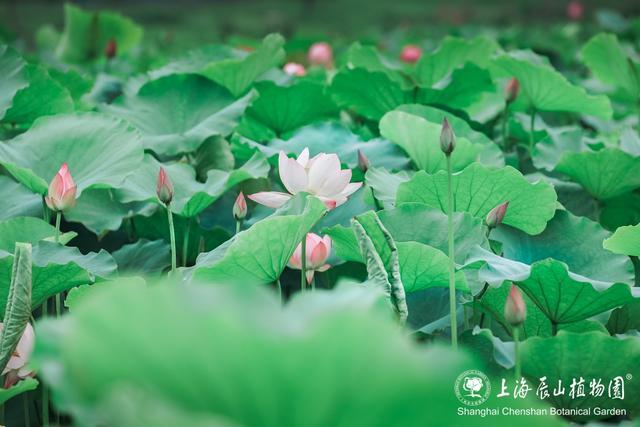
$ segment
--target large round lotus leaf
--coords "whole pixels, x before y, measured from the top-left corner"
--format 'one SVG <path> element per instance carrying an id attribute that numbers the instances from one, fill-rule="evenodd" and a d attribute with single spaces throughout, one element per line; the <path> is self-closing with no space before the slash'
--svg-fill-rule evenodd
<path id="1" fill-rule="evenodd" d="M 47 193 L 48 184 L 58 171 L 63 163 L 67 163 L 71 174 L 77 186 L 78 196 L 84 189 L 95 186 L 119 186 L 127 176 L 139 166 L 143 158 L 143 152 L 138 133 L 124 121 L 96 113 L 58 115 L 39 119 L 27 132 L 5 143 L 0 143 L 0 163 L 20 182 L 35 192 L 43 195 Z"/>
<path id="2" fill-rule="evenodd" d="M 143 147 L 161 155 L 174 155 L 179 153 L 195 151 L 209 136 L 226 135 L 232 132 L 252 97 L 251 93 L 238 100 L 225 88 L 204 77 L 191 74 L 174 74 L 151 81 L 142 86 L 135 95 L 126 95 L 111 105 L 104 106 L 103 110 L 108 113 L 127 120 L 141 131 Z"/>

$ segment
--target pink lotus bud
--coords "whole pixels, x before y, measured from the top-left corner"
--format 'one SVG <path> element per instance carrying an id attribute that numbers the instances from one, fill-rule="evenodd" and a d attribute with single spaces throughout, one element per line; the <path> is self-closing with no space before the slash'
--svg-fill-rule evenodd
<path id="1" fill-rule="evenodd" d="M 111 59 L 115 57 L 117 53 L 117 44 L 116 40 L 112 38 L 108 42 L 105 48 L 104 54 L 107 59 Z"/>
<path id="2" fill-rule="evenodd" d="M 422 54 L 422 50 L 419 46 L 413 45 L 407 45 L 403 47 L 400 56 L 400 60 L 406 63 L 413 64 L 417 62 L 420 58 Z"/>
<path id="3" fill-rule="evenodd" d="M 312 45 L 309 49 L 308 54 L 308 60 L 311 65 L 315 65 L 322 66 L 326 68 L 331 68 L 333 65 L 333 52 L 331 47 L 328 43 L 324 42 L 317 42 Z"/>
<path id="4" fill-rule="evenodd" d="M 358 162 L 358 168 L 364 173 L 366 173 L 369 168 L 370 164 L 369 160 L 363 152 L 359 149 L 357 150 Z"/>
<path id="5" fill-rule="evenodd" d="M 169 177 L 161 166 L 158 176 L 157 181 L 157 185 L 156 190 L 158 199 L 165 205 L 169 205 L 172 200 L 174 192 L 172 183 Z"/>
<path id="6" fill-rule="evenodd" d="M 308 233 L 306 237 L 306 270 L 305 275 L 309 284 L 312 280 L 316 271 L 325 271 L 330 268 L 330 265 L 326 263 L 331 251 L 332 242 L 329 236 L 325 236 L 322 238 L 316 234 L 312 233 Z M 300 270 L 302 268 L 301 257 L 301 243 L 296 248 L 291 258 L 290 258 L 288 266 L 291 268 Z"/>
<path id="7" fill-rule="evenodd" d="M 236 220 L 241 220 L 245 218 L 247 214 L 247 205 L 246 200 L 242 192 L 240 192 L 237 197 L 233 206 L 233 215 Z"/>
<path id="8" fill-rule="evenodd" d="M 500 225 L 502 222 L 506 213 L 509 204 L 509 200 L 493 208 L 487 215 L 485 220 L 487 225 L 491 228 L 494 228 Z"/>
<path id="9" fill-rule="evenodd" d="M 572 20 L 577 21 L 582 19 L 584 14 L 584 5 L 579 1 L 575 0 L 570 2 L 567 6 L 566 12 L 568 17 Z"/>
<path id="10" fill-rule="evenodd" d="M 443 121 L 442 128 L 440 136 L 440 141 L 441 149 L 445 155 L 449 156 L 455 148 L 455 135 L 446 117 L 445 117 Z"/>
<path id="11" fill-rule="evenodd" d="M 508 104 L 516 100 L 519 94 L 520 86 L 519 82 L 516 78 L 512 78 L 508 83 L 505 88 L 505 94 L 504 92 L 505 99 Z"/>
<path id="12" fill-rule="evenodd" d="M 30 323 L 27 323 L 26 327 L 12 355 L 2 373 L 2 375 L 5 375 L 4 388 L 7 389 L 13 386 L 20 380 L 34 375 L 34 372 L 26 367 L 28 363 L 35 344 L 35 337 L 34 330 Z M 0 332 L 4 329 L 4 324 L 0 322 Z"/>
<path id="13" fill-rule="evenodd" d="M 284 72 L 290 76 L 294 76 L 301 77 L 306 75 L 306 70 L 304 66 L 298 63 L 290 62 L 283 67 Z"/>
<path id="14" fill-rule="evenodd" d="M 45 198 L 45 202 L 50 209 L 57 212 L 62 211 L 75 206 L 77 188 L 69 171 L 67 163 L 63 163 L 59 170 L 50 183 L 48 190 L 48 194 Z"/>
<path id="15" fill-rule="evenodd" d="M 516 327 L 521 325 L 526 320 L 526 305 L 521 292 L 516 285 L 512 284 L 505 305 L 504 315 L 507 322 L 512 326 Z"/>

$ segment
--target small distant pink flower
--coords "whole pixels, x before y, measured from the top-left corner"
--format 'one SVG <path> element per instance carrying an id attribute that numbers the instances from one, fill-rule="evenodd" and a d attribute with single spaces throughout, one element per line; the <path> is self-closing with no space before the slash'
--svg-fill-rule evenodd
<path id="1" fill-rule="evenodd" d="M 419 46 L 413 45 L 407 45 L 403 47 L 400 56 L 400 60 L 406 63 L 413 64 L 417 62 L 420 58 L 422 54 L 422 50 Z"/>
<path id="2" fill-rule="evenodd" d="M 332 241 L 328 235 L 323 238 L 313 233 L 308 233 L 306 236 L 306 270 L 305 274 L 308 284 L 312 281 L 316 271 L 321 272 L 328 270 L 331 266 L 326 262 L 331 252 Z M 288 266 L 293 269 L 301 270 L 302 248 L 300 243 L 298 245 L 289 261 Z"/>
<path id="3" fill-rule="evenodd" d="M 288 193 L 278 192 L 260 192 L 247 196 L 252 200 L 260 204 L 274 208 L 278 208 L 285 204 L 292 196 L 301 192 L 309 193 L 317 197 L 324 202 L 328 209 L 332 209 L 346 202 L 349 196 L 359 189 L 363 183 L 350 183 L 352 173 L 350 169 L 341 170 L 341 164 L 337 155 L 321 153 L 310 159 L 308 147 L 296 159 L 288 157 L 282 150 L 279 154 L 279 176 Z"/>
<path id="4" fill-rule="evenodd" d="M 4 388 L 7 389 L 11 387 L 20 380 L 34 375 L 34 372 L 27 368 L 26 365 L 27 365 L 35 344 L 35 336 L 33 328 L 28 322 L 27 325 L 19 341 L 15 350 L 3 371 L 1 375 L 5 375 Z M 5 325 L 0 322 L 0 333 Z"/>
<path id="5" fill-rule="evenodd" d="M 567 15 L 571 20 L 578 21 L 582 19 L 584 14 L 584 6 L 580 1 L 574 0 L 568 3 L 566 11 Z"/>
<path id="6" fill-rule="evenodd" d="M 112 38 L 108 41 L 104 52 L 105 56 L 107 59 L 111 59 L 115 57 L 117 53 L 117 44 L 116 40 Z"/>
<path id="7" fill-rule="evenodd" d="M 306 70 L 304 66 L 298 63 L 290 62 L 283 67 L 284 72 L 289 75 L 294 76 L 301 77 L 306 75 Z"/>
<path id="8" fill-rule="evenodd" d="M 507 103 L 511 103 L 515 101 L 519 95 L 520 89 L 520 85 L 519 80 L 514 77 L 508 82 L 505 88 L 505 99 Z"/>
<path id="9" fill-rule="evenodd" d="M 59 170 L 54 177 L 51 182 L 48 189 L 48 194 L 45 198 L 45 202 L 50 209 L 57 212 L 62 211 L 75 206 L 77 189 L 69 170 L 67 163 L 63 163 Z"/>
<path id="10" fill-rule="evenodd" d="M 308 60 L 311 65 L 315 65 L 322 66 L 326 68 L 332 68 L 333 64 L 333 51 L 331 47 L 328 43 L 324 42 L 317 42 L 312 45 L 309 49 L 308 54 Z"/>

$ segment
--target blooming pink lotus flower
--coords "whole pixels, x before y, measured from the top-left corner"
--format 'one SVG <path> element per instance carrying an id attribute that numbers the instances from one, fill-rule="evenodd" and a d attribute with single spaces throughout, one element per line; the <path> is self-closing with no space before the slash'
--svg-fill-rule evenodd
<path id="1" fill-rule="evenodd" d="M 505 305 L 504 315 L 507 322 L 515 327 L 520 325 L 526 320 L 526 305 L 521 292 L 516 285 L 512 284 Z"/>
<path id="2" fill-rule="evenodd" d="M 247 196 L 252 200 L 263 205 L 274 208 L 278 208 L 285 204 L 293 195 L 302 192 L 307 192 L 317 197 L 324 202 L 328 209 L 332 209 L 346 202 L 348 197 L 360 188 L 363 183 L 350 183 L 352 173 L 350 169 L 341 170 L 341 164 L 337 155 L 321 153 L 310 159 L 308 148 L 305 148 L 297 159 L 289 158 L 282 150 L 279 154 L 279 175 L 282 182 L 289 193 L 277 192 L 260 192 Z"/>
<path id="3" fill-rule="evenodd" d="M 59 170 L 54 177 L 51 182 L 48 189 L 48 194 L 45 198 L 45 201 L 48 207 L 52 210 L 58 212 L 65 210 L 74 206 L 76 201 L 77 186 L 75 184 L 69 171 L 67 163 L 63 163 Z"/>
<path id="4" fill-rule="evenodd" d="M 332 242 L 329 236 L 322 238 L 316 234 L 309 232 L 306 236 L 306 269 L 305 274 L 308 284 L 312 282 L 314 275 L 316 271 L 321 272 L 328 270 L 331 266 L 326 263 L 331 251 Z M 288 266 L 294 269 L 301 270 L 301 256 L 302 248 L 300 242 L 289 261 Z"/>
<path id="5" fill-rule="evenodd" d="M 11 357 L 2 373 L 5 377 L 4 388 L 8 389 L 22 379 L 32 376 L 35 373 L 26 367 L 35 345 L 35 334 L 32 326 L 28 323 Z M 3 323 L 0 323 L 0 333 L 4 327 Z"/>
<path id="6" fill-rule="evenodd" d="M 309 49 L 308 54 L 308 61 L 311 65 L 315 65 L 322 66 L 326 68 L 331 68 L 333 65 L 333 52 L 331 47 L 328 43 L 324 42 L 317 42 L 312 45 Z"/>
<path id="7" fill-rule="evenodd" d="M 168 205 L 172 200 L 174 192 L 172 183 L 164 168 L 161 167 L 158 174 L 156 192 L 157 190 L 157 197 L 163 204 Z"/>
<path id="8" fill-rule="evenodd" d="M 566 12 L 568 17 L 572 20 L 576 21 L 581 20 L 584 14 L 584 6 L 580 1 L 574 0 L 569 2 L 567 6 Z"/>
<path id="9" fill-rule="evenodd" d="M 284 72 L 290 76 L 294 76 L 301 77 L 306 75 L 306 70 L 304 66 L 298 63 L 290 62 L 283 67 Z"/>
<path id="10" fill-rule="evenodd" d="M 419 46 L 413 45 L 407 45 L 403 47 L 400 56 L 400 60 L 406 63 L 413 64 L 417 62 L 420 58 L 422 54 L 422 50 Z"/>
<path id="11" fill-rule="evenodd" d="M 233 215 L 236 221 L 241 220 L 245 218 L 247 214 L 247 207 L 246 200 L 244 196 L 243 192 L 240 192 L 237 197 L 233 206 Z"/>

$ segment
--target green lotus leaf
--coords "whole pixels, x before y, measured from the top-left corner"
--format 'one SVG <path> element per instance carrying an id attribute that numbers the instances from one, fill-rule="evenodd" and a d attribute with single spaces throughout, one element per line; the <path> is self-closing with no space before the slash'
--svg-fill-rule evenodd
<path id="1" fill-rule="evenodd" d="M 600 332 L 574 333 L 561 331 L 557 336 L 549 338 L 530 338 L 521 345 L 522 369 L 523 375 L 534 382 L 533 387 L 537 388 L 541 378 L 545 376 L 550 396 L 545 400 L 560 408 L 624 408 L 631 417 L 637 414 L 640 403 L 640 382 L 635 380 L 640 374 L 640 366 L 635 362 L 640 356 L 640 342 L 635 338 L 619 339 Z M 613 396 L 613 386 L 609 387 L 610 382 L 617 378 L 624 383 L 624 399 L 614 399 L 608 395 Z M 584 395 L 570 395 L 572 381 L 579 381 L 584 378 Z M 591 411 L 590 415 L 569 417 L 570 419 L 585 421 L 607 418 L 611 416 L 598 416 Z M 592 380 L 600 380 L 604 389 L 600 395 L 590 393 Z M 558 385 L 559 380 L 565 388 L 565 393 L 557 396 L 551 390 Z M 579 349 L 588 350 L 588 357 Z"/>
<path id="2" fill-rule="evenodd" d="M 19 90 L 13 98 L 12 105 L 5 113 L 2 121 L 23 128 L 27 128 L 39 117 L 73 112 L 74 108 L 74 102 L 69 91 L 53 78 L 49 74 L 46 68 L 42 65 L 28 64 L 25 69 L 27 78 L 29 82 L 28 86 Z"/>
<path id="3" fill-rule="evenodd" d="M 41 216 L 43 207 L 42 201 L 42 197 L 34 194 L 21 184 L 16 182 L 9 177 L 0 174 L 0 198 L 3 202 L 3 207 L 0 211 L 0 220 L 4 220 L 19 216 Z"/>
<path id="4" fill-rule="evenodd" d="M 444 110 L 426 105 L 414 104 L 407 104 L 399 107 L 395 110 L 407 113 L 421 117 L 432 123 L 441 124 L 446 117 L 456 136 L 467 140 L 476 145 L 483 146 L 479 153 L 479 162 L 485 165 L 501 167 L 505 165 L 504 155 L 497 144 L 496 144 L 484 134 L 475 130 L 464 120 Z"/>
<path id="5" fill-rule="evenodd" d="M 271 216 L 253 225 L 213 251 L 201 254 L 198 258 L 193 271 L 193 277 L 197 280 L 222 281 L 248 285 L 273 283 L 280 275 L 287 264 L 297 245 L 302 241 L 304 237 L 326 212 L 324 204 L 317 198 L 310 196 L 306 200 L 301 197 L 293 199 Z M 304 200 L 304 210 L 300 206 Z"/>
<path id="6" fill-rule="evenodd" d="M 98 279 L 108 278 L 116 272 L 116 263 L 109 253 L 103 250 L 97 253 L 92 252 L 84 255 L 76 248 L 62 246 L 56 243 L 45 241 L 41 241 L 33 246 L 32 257 L 33 261 L 32 284 L 32 308 L 36 308 L 48 298 L 61 292 L 82 284 L 92 283 Z M 0 307 L 6 304 L 14 256 L 0 250 Z"/>
<path id="7" fill-rule="evenodd" d="M 624 226 L 617 229 L 612 236 L 603 241 L 603 247 L 613 253 L 634 256 L 640 256 L 640 223 L 639 225 L 629 226 Z"/>
<path id="8" fill-rule="evenodd" d="M 215 62 L 230 59 L 241 59 L 247 56 L 247 52 L 222 44 L 212 44 L 192 49 L 171 58 L 163 65 L 150 71 L 149 75 L 152 80 L 172 74 L 183 74 L 198 73 L 208 65 Z"/>
<path id="9" fill-rule="evenodd" d="M 444 38 L 440 46 L 434 53 L 424 53 L 416 65 L 415 75 L 418 84 L 423 87 L 431 87 L 448 76 L 455 70 L 461 67 L 466 63 L 473 63 L 480 66 L 485 66 L 490 60 L 492 54 L 498 50 L 499 46 L 494 40 L 484 37 L 478 37 L 471 39 L 466 39 L 448 36 Z"/>
<path id="10" fill-rule="evenodd" d="M 381 135 L 404 149 L 418 169 L 431 173 L 446 169 L 446 157 L 441 148 L 439 139 L 442 125 L 434 123 L 415 115 L 399 111 L 391 111 L 383 116 L 379 124 Z M 462 136 L 456 139 L 456 148 L 451 157 L 453 171 L 460 171 L 478 159 L 481 147 L 473 144 Z"/>
<path id="11" fill-rule="evenodd" d="M 330 121 L 328 122 L 321 122 L 305 126 L 297 130 L 287 139 L 273 139 L 266 145 L 251 141 L 245 138 L 238 138 L 236 142 L 259 150 L 269 157 L 277 156 L 280 150 L 284 151 L 289 154 L 299 155 L 305 148 L 309 149 L 311 157 L 323 152 L 337 154 L 342 163 L 353 169 L 358 168 L 358 149 L 369 159 L 371 164 L 392 169 L 402 169 L 408 166 L 409 160 L 399 148 L 385 139 L 379 138 L 365 141 L 358 135 L 353 133 L 345 126 L 337 122 Z"/>
<path id="12" fill-rule="evenodd" d="M 62 164 L 66 162 L 77 186 L 78 197 L 85 188 L 96 186 L 117 186 L 141 164 L 143 157 L 143 151 L 139 141 L 139 135 L 121 120 L 94 113 L 83 113 L 40 118 L 28 131 L 7 142 L 0 143 L 0 163 L 20 182 L 34 192 L 43 195 L 47 194 L 48 184 L 58 171 Z"/>
<path id="13" fill-rule="evenodd" d="M 410 89 L 413 85 L 408 77 L 402 74 L 399 64 L 395 63 L 383 56 L 375 46 L 365 45 L 355 42 L 349 48 L 345 54 L 344 60 L 346 67 L 350 69 L 361 68 L 371 72 L 383 72 L 391 79 L 401 84 L 404 89 Z"/>
<path id="14" fill-rule="evenodd" d="M 272 68 L 279 65 L 284 59 L 285 53 L 283 48 L 284 40 L 282 36 L 278 34 L 270 34 L 263 39 L 261 46 L 244 58 L 231 58 L 213 62 L 209 64 L 200 70 L 200 74 L 227 88 L 236 97 L 245 94 L 255 80 L 267 71 Z"/>
<path id="15" fill-rule="evenodd" d="M 577 217 L 565 211 L 557 211 L 556 216 L 549 222 L 545 231 L 537 236 L 529 236 L 522 232 L 509 227 L 500 227 L 491 232 L 491 238 L 502 243 L 502 250 L 505 258 L 530 265 L 537 261 L 552 258 L 565 263 L 571 272 L 592 280 L 609 283 L 616 282 L 633 283 L 633 266 L 628 257 L 612 253 L 602 248 L 602 242 L 612 235 L 598 224 L 586 218 Z"/>
<path id="16" fill-rule="evenodd" d="M 374 195 L 379 202 L 381 202 L 384 208 L 392 208 L 395 204 L 397 191 L 400 184 L 410 180 L 411 175 L 408 171 L 403 171 L 396 173 L 392 173 L 383 167 L 382 168 L 374 167 L 370 167 L 365 174 L 365 182 L 371 188 Z"/>
<path id="17" fill-rule="evenodd" d="M 12 48 L 6 45 L 0 45 L 0 75 L 4 76 L 0 83 L 0 120 L 4 117 L 6 111 L 11 107 L 14 97 L 18 91 L 28 86 L 28 78 L 26 70 L 27 64 L 17 52 Z"/>
<path id="18" fill-rule="evenodd" d="M 105 48 L 110 40 L 116 40 L 119 55 L 126 53 L 136 47 L 141 39 L 143 32 L 141 28 L 131 20 L 117 13 L 108 11 L 93 12 L 84 10 L 70 3 L 64 5 L 65 17 L 65 24 L 63 33 L 56 50 L 57 56 L 65 62 L 80 63 L 90 62 L 103 57 Z"/>
<path id="19" fill-rule="evenodd" d="M 605 148 L 599 151 L 565 152 L 554 170 L 568 176 L 581 185 L 594 197 L 601 200 L 616 197 L 640 187 L 640 158 L 631 155 L 617 148 Z"/>
<path id="20" fill-rule="evenodd" d="M 373 72 L 360 68 L 349 70 L 342 70 L 333 78 L 330 90 L 335 102 L 342 108 L 351 109 L 368 119 L 377 121 L 381 119 L 383 115 L 401 105 L 413 102 L 413 92 L 403 89 L 399 83 L 390 79 L 386 73 L 377 71 Z"/>
<path id="21" fill-rule="evenodd" d="M 201 76 L 190 74 L 172 74 L 144 84 L 135 95 L 126 95 L 115 102 L 102 108 L 107 113 L 127 120 L 140 130 L 144 148 L 161 155 L 174 155 L 181 153 L 194 151 L 209 137 L 219 135 L 226 136 L 233 131 L 252 97 L 251 93 L 237 100 L 227 89 Z"/>
<path id="22" fill-rule="evenodd" d="M 53 226 L 38 218 L 30 217 L 15 217 L 1 222 L 0 223 L 0 251 L 12 252 L 16 243 L 21 242 L 34 244 L 42 240 L 46 240 L 53 241 L 55 238 L 56 230 Z M 62 233 L 59 237 L 62 244 L 66 243 L 78 234 L 74 232 Z"/>
<path id="23" fill-rule="evenodd" d="M 516 170 L 509 166 L 499 169 L 492 169 L 475 163 L 453 176 L 454 200 L 454 211 L 465 212 L 483 220 L 489 211 L 500 204 L 509 201 L 509 207 L 502 223 L 521 229 L 529 234 L 540 234 L 545 228 L 547 223 L 555 214 L 557 196 L 551 185 L 541 181 L 531 184 Z M 399 184 L 396 203 L 419 202 L 446 212 L 448 204 L 447 197 L 448 180 L 446 170 L 432 175 L 420 170 L 410 181 Z"/>
<path id="24" fill-rule="evenodd" d="M 521 92 L 511 108 L 527 111 L 533 109 L 538 111 L 567 112 L 590 115 L 604 119 L 609 119 L 612 115 L 612 109 L 609 99 L 602 95 L 590 95 L 581 87 L 572 85 L 564 76 L 543 61 L 534 62 L 528 58 L 513 53 L 503 55 L 495 59 L 494 63 L 504 77 L 516 77 L 520 83 Z"/>
<path id="25" fill-rule="evenodd" d="M 118 271 L 136 274 L 154 274 L 162 272 L 165 268 L 171 266 L 170 252 L 170 248 L 169 244 L 161 240 L 150 241 L 145 239 L 141 239 L 134 243 L 125 245 L 112 253 L 112 254 L 118 265 Z"/>
<path id="26" fill-rule="evenodd" d="M 258 152 L 247 162 L 239 168 L 230 172 L 212 169 L 207 172 L 207 180 L 204 184 L 196 181 L 195 170 L 189 165 L 182 163 L 176 163 L 169 165 L 163 165 L 152 156 L 147 154 L 142 163 L 134 173 L 128 177 L 122 187 L 116 192 L 119 200 L 123 202 L 144 201 L 153 201 L 160 204 L 156 194 L 156 181 L 161 166 L 165 169 L 173 184 L 174 190 L 174 195 L 170 206 L 172 211 L 182 216 L 193 217 L 199 214 L 228 190 L 244 180 L 266 177 L 269 171 L 269 166 L 265 158 Z"/>
<path id="27" fill-rule="evenodd" d="M 606 325 L 608 331 L 612 334 L 621 334 L 631 330 L 636 330 L 640 331 L 640 299 L 634 299 L 634 300 L 612 311 Z"/>
<path id="28" fill-rule="evenodd" d="M 255 86 L 259 96 L 247 111 L 239 130 L 243 134 L 243 126 L 246 126 L 246 121 L 258 122 L 260 127 L 265 127 L 279 136 L 297 129 L 312 122 L 329 118 L 336 116 L 338 111 L 336 106 L 326 91 L 323 85 L 306 80 L 302 80 L 290 86 L 279 86 L 269 81 L 259 82 Z"/>
<path id="29" fill-rule="evenodd" d="M 274 296 L 245 287 L 170 286 L 151 286 L 114 283 L 87 297 L 69 316 L 65 324 L 53 319 L 41 323 L 36 331 L 39 339 L 34 357 L 55 393 L 60 407 L 71 412 L 78 423 L 103 424 L 106 417 L 97 409 L 116 392 L 121 395 L 129 387 L 135 387 L 141 393 L 172 402 L 173 406 L 194 415 L 222 416 L 242 425 L 281 426 L 333 424 L 336 419 L 345 425 L 381 426 L 385 425 L 422 426 L 434 423 L 455 424 L 458 403 L 450 389 L 458 374 L 476 364 L 463 356 L 444 349 L 422 350 L 412 344 L 389 318 L 389 314 L 376 294 L 362 287 L 346 287 L 331 293 L 313 292 L 294 300 L 282 311 Z M 435 405 L 428 412 L 406 402 L 429 397 Z M 184 370 L 175 363 L 176 357 L 200 375 L 183 382 Z M 291 401 L 291 395 L 317 394 L 325 396 L 322 401 Z M 308 360 L 319 352 L 325 355 L 308 370 Z M 128 359 L 127 365 L 115 366 L 113 360 Z M 347 395 L 352 397 L 351 405 L 339 405 Z M 114 344 L 123 341 L 132 342 L 133 348 Z M 304 376 L 288 375 L 284 372 L 307 372 Z M 183 352 L 195 341 L 201 343 L 188 352 Z M 115 387 L 112 381 L 117 369 L 119 381 Z M 263 401 L 268 394 L 270 404 L 265 406 Z M 553 419 L 542 417 L 547 423 Z"/>
<path id="30" fill-rule="evenodd" d="M 640 81 L 637 79 L 640 74 L 640 64 L 630 59 L 614 34 L 600 33 L 592 38 L 586 43 L 581 52 L 583 61 L 598 79 L 618 90 L 616 94 L 629 102 L 637 102 L 640 95 Z"/>

